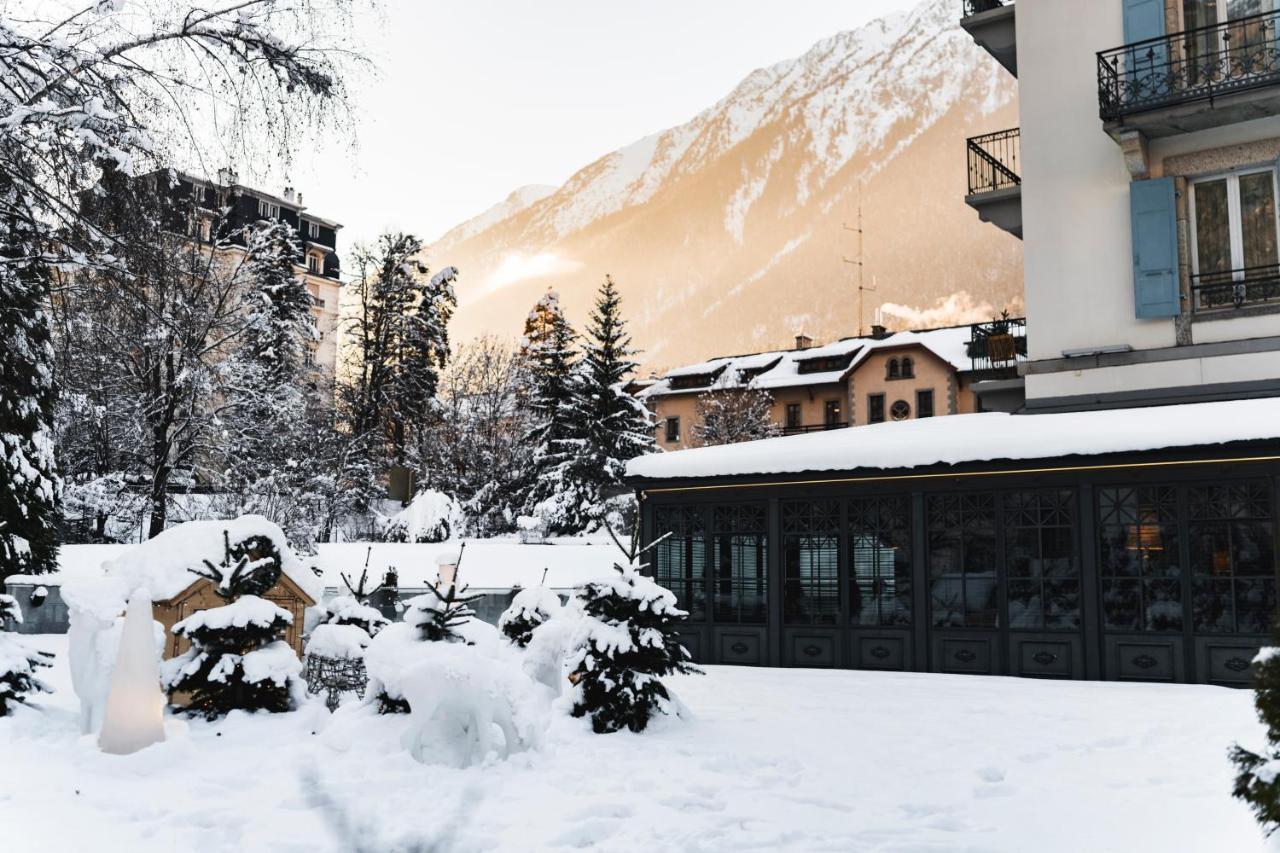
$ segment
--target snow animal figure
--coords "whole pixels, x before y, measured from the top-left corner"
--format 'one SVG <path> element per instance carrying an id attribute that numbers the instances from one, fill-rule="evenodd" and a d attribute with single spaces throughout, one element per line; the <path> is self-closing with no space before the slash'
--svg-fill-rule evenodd
<path id="1" fill-rule="evenodd" d="M 1280 647 L 1263 647 L 1254 659 L 1255 704 L 1259 720 L 1267 726 L 1267 745 L 1260 755 L 1237 745 L 1231 747 L 1230 756 L 1238 771 L 1232 795 L 1250 804 L 1256 818 L 1268 837 L 1280 827 Z M 1274 640 L 1280 645 L 1280 623 L 1273 631 Z"/>
<path id="2" fill-rule="evenodd" d="M 219 567 L 206 560 L 207 570 L 190 570 L 213 581 L 216 594 L 228 603 L 223 606 L 199 611 L 173 625 L 172 633 L 191 642 L 190 650 L 162 664 L 163 683 L 176 707 L 184 713 L 216 719 L 234 709 L 279 712 L 292 710 L 298 689 L 301 664 L 291 646 L 280 637 L 293 621 L 292 613 L 246 590 L 261 590 L 265 581 L 255 575 L 264 568 L 278 577 L 279 560 L 266 555 L 250 562 L 251 553 L 236 554 L 224 534 L 225 556 Z"/>
<path id="3" fill-rule="evenodd" d="M 32 693 L 50 692 L 50 688 L 35 676 L 38 668 L 51 666 L 53 654 L 31 649 L 14 633 L 3 630 L 7 619 L 16 623 L 22 621 L 22 614 L 17 602 L 12 596 L 0 595 L 0 717 L 7 716 L 15 704 L 25 704 Z"/>
<path id="4" fill-rule="evenodd" d="M 151 601 L 145 594 L 135 593 L 129 603 L 112 673 L 104 720 L 98 739 L 99 746 L 104 752 L 121 755 L 133 753 L 165 739 L 163 720 L 164 695 L 160 688 L 159 655 L 155 635 Z"/>
<path id="5" fill-rule="evenodd" d="M 584 617 L 577 633 L 574 653 L 570 659 L 572 690 L 572 713 L 574 717 L 591 716 L 592 730 L 603 735 L 626 728 L 638 733 L 645 729 L 655 712 L 679 715 L 683 708 L 658 677 L 666 674 L 701 674 L 680 642 L 677 627 L 688 615 L 677 607 L 675 595 L 641 573 L 641 564 L 615 565 L 616 576 L 588 583 L 577 594 Z"/>
<path id="6" fill-rule="evenodd" d="M 527 647 L 533 635 L 534 630 L 543 624 L 561 609 L 561 601 L 555 593 L 545 587 L 546 570 L 544 571 L 543 580 L 538 586 L 522 590 L 515 595 L 510 605 L 499 618 L 498 627 L 511 643 L 521 648 Z"/>
<path id="7" fill-rule="evenodd" d="M 501 759 L 528 746 L 517 725 L 512 690 L 533 689 L 533 684 L 521 676 L 518 683 L 497 661 L 489 658 L 473 647 L 441 644 L 434 648 L 404 676 L 404 694 L 411 709 L 411 723 L 401 738 L 403 745 L 416 760 L 425 763 L 441 763 L 459 767 L 473 766 L 491 756 Z"/>

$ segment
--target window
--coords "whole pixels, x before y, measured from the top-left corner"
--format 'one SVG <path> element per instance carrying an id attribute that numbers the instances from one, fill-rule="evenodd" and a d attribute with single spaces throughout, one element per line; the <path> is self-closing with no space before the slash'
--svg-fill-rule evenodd
<path id="1" fill-rule="evenodd" d="M 795 624 L 836 624 L 840 611 L 839 570 L 839 503 L 831 500 L 811 502 L 783 502 L 782 509 L 784 587 L 784 615 L 787 622 Z"/>
<path id="2" fill-rule="evenodd" d="M 890 415 L 893 421 L 904 421 L 910 417 L 911 411 L 910 404 L 904 400 L 898 400 L 893 403 L 890 410 Z"/>
<path id="3" fill-rule="evenodd" d="M 1274 0 L 1183 0 L 1184 30 L 1188 32 L 1185 47 L 1187 55 L 1187 72 L 1192 83 L 1208 83 L 1221 76 L 1238 76 L 1243 73 L 1264 73 L 1273 66 L 1269 60 L 1274 32 L 1266 20 L 1242 22 L 1225 28 L 1217 25 L 1275 10 Z"/>
<path id="4" fill-rule="evenodd" d="M 313 274 L 321 274 L 321 264 L 319 256 L 313 253 L 309 253 L 307 256 L 307 263 L 308 271 Z"/>
<path id="5" fill-rule="evenodd" d="M 839 400 L 826 400 L 824 406 L 824 424 L 829 427 L 836 426 L 841 423 L 841 406 Z"/>
<path id="6" fill-rule="evenodd" d="M 914 368 L 913 359 L 909 357 L 904 357 L 902 360 L 901 372 L 903 378 L 914 378 Z"/>
<path id="7" fill-rule="evenodd" d="M 1080 571 L 1074 543 L 1074 494 L 1070 489 L 1039 492 L 1014 492 L 1005 496 L 1006 565 L 1009 627 L 1016 629 L 1075 629 L 1080 625 Z"/>
<path id="8" fill-rule="evenodd" d="M 713 617 L 715 621 L 749 624 L 764 624 L 767 620 L 767 577 L 766 510 L 763 505 L 736 505 L 715 508 L 713 514 Z"/>
<path id="9" fill-rule="evenodd" d="M 1184 625 L 1180 554 L 1181 541 L 1178 520 L 1176 491 L 1172 486 L 1105 488 L 1099 492 L 1100 570 L 1104 627 L 1109 630 L 1136 631 L 1181 631 Z"/>
<path id="10" fill-rule="evenodd" d="M 654 548 L 654 576 L 656 581 L 675 595 L 679 606 L 690 614 L 690 619 L 700 620 L 706 617 L 705 561 L 707 541 L 703 511 L 695 508 L 679 507 L 659 507 L 655 512 L 655 533 L 658 538 L 671 533 Z"/>
<path id="11" fill-rule="evenodd" d="M 871 394 L 868 398 L 868 423 L 880 423 L 885 421 L 885 396 L 882 394 Z"/>
<path id="12" fill-rule="evenodd" d="M 279 218 L 279 206 L 273 203 L 260 199 L 258 202 L 258 211 L 261 218 L 273 220 Z"/>
<path id="13" fill-rule="evenodd" d="M 315 350 L 314 346 L 307 346 L 304 353 L 304 364 L 309 367 L 314 366 L 315 362 Z"/>
<path id="14" fill-rule="evenodd" d="M 999 623 L 997 580 L 996 517 L 994 496 L 989 495 L 968 494 L 930 496 L 927 522 L 931 620 L 935 627 L 995 628 Z"/>
<path id="15" fill-rule="evenodd" d="M 680 418 L 677 416 L 673 417 L 667 417 L 665 420 L 665 441 L 668 443 L 676 443 L 680 441 Z"/>
<path id="16" fill-rule="evenodd" d="M 1280 298 L 1278 235 L 1277 228 L 1275 170 L 1266 169 L 1196 181 L 1192 185 L 1193 264 L 1195 308 L 1210 308 Z"/>
<path id="17" fill-rule="evenodd" d="M 932 389 L 926 390 L 918 390 L 916 396 L 916 418 L 929 418 L 934 416 L 934 393 Z"/>
<path id="18" fill-rule="evenodd" d="M 1272 497 L 1266 481 L 1203 486 L 1189 489 L 1188 534 L 1190 545 L 1193 629 L 1197 632 L 1225 632 L 1264 634 L 1269 633 L 1276 608 L 1276 565 Z"/>
<path id="19" fill-rule="evenodd" d="M 850 615 L 855 624 L 867 626 L 902 626 L 911 624 L 912 567 L 911 546 L 911 519 L 909 498 L 903 496 L 854 500 L 849 503 L 850 581 Z"/>
<path id="20" fill-rule="evenodd" d="M 901 369 L 899 361 L 896 359 L 889 359 L 887 366 L 887 371 L 886 378 L 891 380 L 901 378 Z"/>
<path id="21" fill-rule="evenodd" d="M 785 411 L 785 427 L 788 429 L 798 429 L 801 425 L 801 407 L 799 403 L 787 403 Z"/>
<path id="22" fill-rule="evenodd" d="M 314 222 L 307 222 L 308 237 L 311 239 L 318 239 L 320 235 L 320 226 Z"/>

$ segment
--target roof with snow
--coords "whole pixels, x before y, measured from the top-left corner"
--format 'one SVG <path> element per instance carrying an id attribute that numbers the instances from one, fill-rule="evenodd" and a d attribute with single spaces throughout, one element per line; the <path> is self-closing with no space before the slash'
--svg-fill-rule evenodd
<path id="1" fill-rule="evenodd" d="M 846 374 L 878 351 L 889 348 L 922 347 L 958 371 L 969 369 L 971 362 L 967 349 L 972 327 L 965 326 L 931 330 L 895 332 L 880 338 L 866 337 L 847 338 L 827 345 L 798 350 L 782 350 L 716 358 L 670 370 L 659 380 L 638 394 L 642 398 L 703 391 L 710 387 L 723 388 L 749 384 L 753 387 L 767 389 L 839 383 Z M 707 377 L 702 384 L 690 386 L 688 379 Z M 824 360 L 830 363 L 814 370 L 815 363 Z"/>
<path id="2" fill-rule="evenodd" d="M 1244 441 L 1280 441 L 1280 398 L 1057 414 L 1019 415 L 985 413 L 884 423 L 840 430 L 649 455 L 632 460 L 626 469 L 629 477 L 642 480 L 660 480 L 881 469 L 886 470 L 1001 460 L 1023 460 L 1211 446 Z"/>

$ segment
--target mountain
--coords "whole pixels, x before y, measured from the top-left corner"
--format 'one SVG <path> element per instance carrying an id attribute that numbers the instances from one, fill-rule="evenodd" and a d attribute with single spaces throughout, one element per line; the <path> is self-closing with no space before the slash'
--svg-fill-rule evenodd
<path id="1" fill-rule="evenodd" d="M 649 367 L 671 366 L 709 356 L 780 346 L 802 331 L 823 341 L 858 332 L 858 268 L 848 263 L 859 255 L 858 212 L 861 207 L 864 268 L 866 324 L 883 305 L 886 324 L 894 328 L 982 319 L 1004 307 L 1021 307 L 1021 243 L 986 223 L 962 202 L 966 189 L 965 137 L 1017 125 L 1015 82 L 960 29 L 954 0 L 927 0 L 920 6 L 821 41 L 801 57 L 752 72 L 727 96 L 686 123 L 640 140 L 584 167 L 559 188 L 525 188 L 481 216 L 461 224 L 427 249 L 433 265 L 454 264 L 464 272 L 453 334 L 461 340 L 486 332 L 515 337 L 529 308 L 549 286 L 559 291 L 572 323 L 583 325 L 596 288 L 608 272 L 619 284 L 636 343 Z"/>

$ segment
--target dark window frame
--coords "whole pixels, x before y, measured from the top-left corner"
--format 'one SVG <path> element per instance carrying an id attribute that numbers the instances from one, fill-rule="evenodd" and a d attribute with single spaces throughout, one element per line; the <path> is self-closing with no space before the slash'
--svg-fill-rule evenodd
<path id="1" fill-rule="evenodd" d="M 664 440 L 668 443 L 676 443 L 680 441 L 680 416 L 667 416 L 665 419 Z"/>
<path id="2" fill-rule="evenodd" d="M 754 503 L 715 506 L 712 510 L 711 607 L 712 621 L 718 623 L 764 625 L 768 623 L 768 560 L 767 505 Z"/>
<path id="3" fill-rule="evenodd" d="M 885 422 L 886 410 L 885 402 L 886 396 L 884 393 L 874 393 L 868 395 L 868 424 L 881 423 Z"/>
<path id="4" fill-rule="evenodd" d="M 913 535 L 911 499 L 909 493 L 848 499 L 847 504 L 847 582 L 849 602 L 849 621 L 855 627 L 910 627 L 913 615 L 914 567 L 912 544 Z"/>
<path id="5" fill-rule="evenodd" d="M 840 500 L 832 499 L 791 500 L 782 502 L 782 540 L 781 547 L 783 586 L 783 620 L 785 624 L 837 626 L 842 622 L 842 573 Z"/>
<path id="6" fill-rule="evenodd" d="M 934 389 L 919 389 L 916 393 L 916 419 L 935 417 L 935 394 Z"/>

